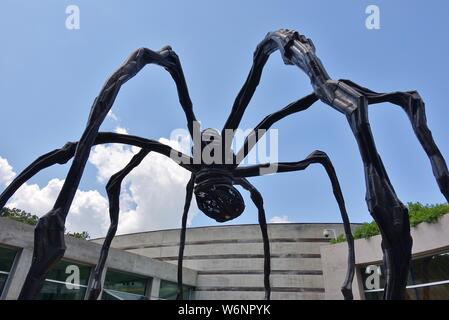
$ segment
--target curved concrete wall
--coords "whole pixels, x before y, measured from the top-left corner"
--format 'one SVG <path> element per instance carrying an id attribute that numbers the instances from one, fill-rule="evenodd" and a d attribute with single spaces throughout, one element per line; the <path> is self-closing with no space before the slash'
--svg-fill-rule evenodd
<path id="1" fill-rule="evenodd" d="M 198 271 L 195 299 L 262 299 L 264 294 L 263 281 L 263 245 L 259 225 L 237 225 L 234 226 L 204 227 L 187 229 L 184 259 L 184 266 Z M 272 299 L 324 299 L 324 285 L 323 280 L 320 247 L 328 243 L 329 239 L 323 237 L 323 229 L 334 229 L 338 234 L 343 233 L 342 224 L 272 224 L 268 226 L 271 248 L 271 259 L 272 271 L 271 275 Z M 176 264 L 177 260 L 179 241 L 179 229 L 175 229 L 123 235 L 117 236 L 112 243 L 113 247 L 168 262 Z M 92 241 L 101 242 L 102 238 Z"/>

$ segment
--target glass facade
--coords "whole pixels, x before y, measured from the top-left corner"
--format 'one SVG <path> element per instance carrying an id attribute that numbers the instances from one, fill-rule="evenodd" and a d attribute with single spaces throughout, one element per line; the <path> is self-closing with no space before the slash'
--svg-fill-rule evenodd
<path id="1" fill-rule="evenodd" d="M 5 287 L 6 283 L 12 267 L 17 253 L 17 250 L 1 247 L 0 248 L 0 297 Z"/>
<path id="2" fill-rule="evenodd" d="M 91 270 L 90 266 L 83 265 L 62 259 L 57 265 L 50 270 L 39 293 L 36 298 L 39 300 L 83 300 L 85 296 Z"/>
<path id="3" fill-rule="evenodd" d="M 145 277 L 133 274 L 125 273 L 112 270 L 108 270 L 106 274 L 102 296 L 102 300 L 146 300 L 147 285 L 150 279 Z"/>
<path id="4" fill-rule="evenodd" d="M 406 299 L 411 300 L 445 300 L 449 299 L 449 252 L 446 252 L 412 260 L 408 277 L 406 295 Z M 382 299 L 385 282 L 384 271 L 382 265 L 362 266 L 361 271 L 365 293 L 366 300 L 375 300 Z"/>
<path id="5" fill-rule="evenodd" d="M 159 299 L 164 300 L 174 300 L 176 299 L 177 291 L 177 283 L 169 282 L 170 281 L 161 280 L 160 282 Z M 183 286 L 183 300 L 189 300 L 191 297 L 192 290 L 191 288 L 187 286 Z"/>

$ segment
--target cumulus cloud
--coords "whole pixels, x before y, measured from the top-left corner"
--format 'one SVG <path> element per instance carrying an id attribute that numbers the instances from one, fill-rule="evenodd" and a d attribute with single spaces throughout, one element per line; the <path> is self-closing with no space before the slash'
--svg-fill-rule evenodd
<path id="1" fill-rule="evenodd" d="M 288 217 L 289 216 L 284 215 L 282 216 L 272 216 L 274 217 L 270 218 L 269 223 L 289 223 L 291 222 Z"/>
<path id="2" fill-rule="evenodd" d="M 154 230 L 180 227 L 185 197 L 185 187 L 190 177 L 190 173 L 165 156 L 151 152 L 136 169 L 132 171 L 123 182 L 121 197 L 121 212 L 118 233 L 127 233 L 145 230 Z M 97 168 L 97 180 L 105 184 L 110 176 L 123 168 L 140 149 L 135 147 L 130 147 L 122 145 L 101 145 L 94 148 L 89 161 Z M 177 141 L 160 138 L 159 142 L 169 145 L 179 150 L 182 149 Z M 190 224 L 197 211 L 195 203 L 193 199 L 189 213 L 188 224 Z"/>
<path id="3" fill-rule="evenodd" d="M 106 198 L 101 195 L 98 191 L 94 190 L 84 191 L 78 189 L 68 216 L 66 226 L 67 230 L 72 232 L 77 231 L 77 232 L 86 231 L 92 236 L 101 236 L 107 228 L 108 222 L 108 203 Z M 41 187 L 37 184 L 31 184 L 25 183 L 8 202 L 7 206 L 13 208 L 19 208 L 36 215 L 41 216 L 48 212 L 52 208 L 65 180 L 55 179 L 50 180 L 45 186 Z"/>
<path id="4" fill-rule="evenodd" d="M 107 226 L 108 220 L 108 204 L 106 199 L 97 191 L 84 191 L 78 190 L 75 196 L 67 221 L 66 228 L 70 231 L 87 231 L 91 236 L 101 235 Z M 36 215 L 41 216 L 48 212 L 52 208 L 58 194 L 65 180 L 55 179 L 50 180 L 45 186 L 41 187 L 37 184 L 33 184 L 25 183 L 10 200 L 7 204 L 8 207 L 21 209 Z M 0 182 L 5 186 L 9 184 L 16 175 L 6 159 L 0 157 Z"/>
<path id="5" fill-rule="evenodd" d="M 185 187 L 190 177 L 190 172 L 180 167 L 170 159 L 158 154 L 151 153 L 142 161 L 141 165 L 133 170 L 124 181 L 120 198 L 121 204 L 121 209 L 118 233 L 126 233 L 180 227 L 185 197 Z M 66 226 L 68 231 L 88 231 L 91 237 L 97 237 L 104 236 L 109 225 L 108 199 L 96 190 L 78 190 L 68 216 Z M 43 215 L 51 209 L 65 180 L 54 178 L 42 187 L 37 184 L 25 183 L 8 202 L 7 206 L 19 208 L 39 216 Z M 96 170 L 96 178 L 100 183 L 105 184 L 113 174 L 124 168 L 129 160 L 141 149 L 118 144 L 98 145 L 92 150 L 89 160 Z M 0 184 L 7 185 L 17 175 L 6 159 L 0 157 Z M 177 149 L 183 149 L 178 141 L 162 138 L 158 140 Z M 197 211 L 196 205 L 193 198 L 188 221 L 189 226 Z M 126 134 L 126 129 L 118 128 L 114 131 Z"/>
<path id="6" fill-rule="evenodd" d="M 114 130 L 116 133 L 123 134 L 128 134 L 127 130 L 126 128 L 118 127 Z"/>
<path id="7" fill-rule="evenodd" d="M 112 110 L 110 110 L 107 115 L 107 119 L 108 118 L 114 121 L 118 121 L 119 119 L 117 115 L 112 112 Z"/>
<path id="8" fill-rule="evenodd" d="M 0 156 L 0 184 L 5 186 L 11 182 L 14 178 L 16 174 L 13 172 L 13 168 L 12 167 L 8 162 L 8 161 Z"/>

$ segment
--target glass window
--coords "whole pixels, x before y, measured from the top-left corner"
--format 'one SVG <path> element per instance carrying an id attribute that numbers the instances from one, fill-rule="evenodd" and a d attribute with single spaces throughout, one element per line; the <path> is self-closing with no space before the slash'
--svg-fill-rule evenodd
<path id="1" fill-rule="evenodd" d="M 0 295 L 1 295 L 4 289 L 7 280 L 15 259 L 17 252 L 17 250 L 0 247 Z"/>
<path id="2" fill-rule="evenodd" d="M 406 299 L 411 300 L 436 300 L 449 299 L 449 252 L 447 252 L 412 260 L 408 277 L 406 295 Z M 384 269 L 382 265 L 362 266 L 361 271 L 366 299 L 371 300 L 375 300 L 382 299 L 383 295 L 383 289 L 385 286 Z"/>
<path id="3" fill-rule="evenodd" d="M 62 259 L 56 266 L 52 268 L 48 274 L 40 291 L 36 298 L 40 300 L 83 300 L 85 296 L 86 292 L 91 269 L 91 267 Z"/>
<path id="4" fill-rule="evenodd" d="M 177 283 L 169 282 L 170 281 L 160 280 L 160 285 L 159 298 L 163 300 L 174 300 L 176 299 L 177 291 Z M 184 285 L 183 288 L 183 300 L 189 300 L 191 296 L 192 289 L 189 287 Z"/>
<path id="5" fill-rule="evenodd" d="M 149 278 L 133 274 L 125 273 L 112 270 L 108 270 L 106 274 L 102 296 L 102 300 L 145 300 L 147 299 L 145 295 L 147 289 L 147 285 Z"/>

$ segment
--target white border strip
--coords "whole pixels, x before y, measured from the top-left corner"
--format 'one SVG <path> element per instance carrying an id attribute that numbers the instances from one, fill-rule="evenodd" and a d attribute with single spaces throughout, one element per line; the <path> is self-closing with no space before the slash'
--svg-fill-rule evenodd
<path id="1" fill-rule="evenodd" d="M 445 280 L 443 281 L 433 282 L 429 283 L 421 284 L 406 286 L 406 289 L 411 289 L 425 287 L 436 286 L 445 284 L 449 284 L 449 280 Z M 366 290 L 363 292 L 367 293 L 376 292 L 380 292 L 384 291 L 383 287 L 382 289 L 378 289 Z"/>
<path id="2" fill-rule="evenodd" d="M 45 279 L 46 282 L 48 282 L 67 285 L 74 287 L 80 287 L 87 288 L 87 285 L 83 285 L 72 283 L 66 282 L 55 280 L 49 279 Z"/>

